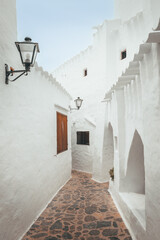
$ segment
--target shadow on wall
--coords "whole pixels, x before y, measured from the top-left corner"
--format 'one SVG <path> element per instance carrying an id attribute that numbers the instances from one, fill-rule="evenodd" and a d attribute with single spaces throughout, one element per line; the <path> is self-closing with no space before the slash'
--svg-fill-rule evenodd
<path id="1" fill-rule="evenodd" d="M 123 180 L 121 186 L 121 192 L 132 192 L 141 194 L 145 194 L 145 177 L 144 158 L 144 146 L 141 138 L 139 134 L 136 129 L 134 134 L 131 146 L 129 153 L 127 169 L 126 176 Z"/>
<path id="2" fill-rule="evenodd" d="M 107 175 L 107 180 L 109 180 L 110 179 L 109 170 L 114 167 L 114 150 L 113 133 L 113 129 L 110 123 L 109 123 L 107 127 L 106 127 L 104 132 L 103 149 L 103 158 L 102 169 L 105 175 Z"/>

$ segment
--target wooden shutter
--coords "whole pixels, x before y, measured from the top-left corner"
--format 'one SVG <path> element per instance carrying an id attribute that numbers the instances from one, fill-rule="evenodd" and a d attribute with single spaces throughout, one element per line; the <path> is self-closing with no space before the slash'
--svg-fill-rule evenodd
<path id="1" fill-rule="evenodd" d="M 68 143 L 67 138 L 68 140 L 67 127 L 67 116 L 62 114 L 58 112 L 57 113 L 57 153 L 63 152 L 64 151 L 68 149 Z"/>

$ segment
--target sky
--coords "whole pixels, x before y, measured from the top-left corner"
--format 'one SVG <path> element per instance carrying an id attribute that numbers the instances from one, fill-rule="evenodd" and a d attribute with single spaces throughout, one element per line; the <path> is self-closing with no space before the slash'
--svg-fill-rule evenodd
<path id="1" fill-rule="evenodd" d="M 103 23 L 105 19 L 113 19 L 113 4 L 114 0 L 42 0 L 17 0 L 17 21 L 18 41 L 21 41 L 27 36 L 31 37 L 33 42 L 39 42 L 40 52 L 37 56 L 37 61 L 39 65 L 43 67 L 44 70 L 51 72 L 60 65 L 77 54 L 82 50 L 86 49 L 90 45 L 92 45 L 92 41 L 93 27 Z"/>

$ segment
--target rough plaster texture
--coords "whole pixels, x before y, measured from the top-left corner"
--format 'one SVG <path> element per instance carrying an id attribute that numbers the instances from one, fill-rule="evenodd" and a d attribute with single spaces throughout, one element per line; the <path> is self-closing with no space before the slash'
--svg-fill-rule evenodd
<path id="1" fill-rule="evenodd" d="M 95 125 L 86 118 L 87 119 L 82 119 L 78 118 L 78 121 L 76 121 L 72 122 L 73 126 L 72 127 L 72 169 L 84 171 L 90 173 L 92 173 L 92 168 L 94 152 L 94 145 Z M 77 145 L 77 136 L 76 132 L 78 131 L 89 131 L 89 145 Z"/>
<path id="2" fill-rule="evenodd" d="M 22 77 L 13 83 L 5 84 L 4 64 L 7 63 L 17 69 L 22 68 L 18 54 L 14 43 L 16 40 L 16 2 L 12 0 L 8 1 L 0 0 L 0 26 L 1 30 L 0 43 L 0 136 L 0 190 L 1 194 L 0 201 L 0 239 L 7 240 L 14 240 L 18 239 L 23 235 L 55 194 L 64 184 L 70 178 L 71 168 L 71 148 L 70 129 L 68 132 L 69 150 L 56 156 L 56 110 L 68 115 L 69 123 L 69 130 L 70 128 L 70 118 L 68 112 L 68 106 L 70 101 L 70 97 L 64 89 L 46 72 L 37 66 L 33 68 L 27 77 Z"/>
<path id="3" fill-rule="evenodd" d="M 111 170 L 114 166 L 114 142 L 113 133 L 113 129 L 110 123 L 107 125 L 106 123 L 106 126 L 104 130 L 103 148 L 103 164 L 102 168 L 104 169 L 106 176 L 109 180 L 110 177 L 109 172 L 110 168 Z M 105 170 L 108 169 L 108 172 Z"/>
<path id="4" fill-rule="evenodd" d="M 146 7 L 146 6 L 149 1 L 147 0 L 128 0 L 130 1 L 126 0 L 115 0 L 115 18 L 118 18 L 122 20 L 123 21 L 129 20 L 130 18 L 135 16 L 138 12 L 143 11 Z"/>
<path id="5" fill-rule="evenodd" d="M 105 171 L 103 175 L 101 173 L 103 168 L 102 164 L 103 152 L 103 147 L 105 112 L 105 104 L 101 102 L 106 90 L 107 85 L 106 78 L 111 80 L 111 73 L 110 69 L 106 69 L 107 61 L 111 61 L 110 57 L 112 54 L 106 43 L 107 39 L 107 35 L 112 35 L 112 30 L 117 28 L 120 20 L 116 20 L 112 22 L 105 21 L 101 26 L 96 27 L 96 32 L 93 37 L 93 46 L 89 46 L 86 50 L 83 51 L 78 55 L 74 57 L 70 60 L 66 62 L 53 72 L 53 76 L 66 87 L 75 99 L 78 95 L 83 99 L 83 103 L 82 107 L 79 111 L 71 113 L 72 119 L 72 143 L 73 159 L 72 157 L 73 164 L 73 168 L 83 171 L 88 171 L 93 173 L 93 178 L 97 180 L 102 182 L 106 181 L 106 177 L 109 173 Z M 76 131 L 82 131 L 85 129 L 90 129 L 91 135 L 91 143 L 93 144 L 88 147 L 77 146 L 75 141 Z M 84 78 L 84 69 L 87 69 L 88 74 Z M 110 51 L 110 55 L 106 55 L 107 51 Z M 91 119 L 91 123 L 85 118 Z"/>
<path id="6" fill-rule="evenodd" d="M 105 20 L 103 24 L 95 27 L 95 32 L 93 35 L 93 44 L 73 58 L 67 61 L 57 69 L 53 71 L 53 75 L 63 84 L 74 97 L 80 96 L 84 99 L 81 112 L 81 119 L 87 116 L 95 120 L 96 126 L 96 130 L 94 142 L 94 157 L 90 158 L 88 154 L 88 149 L 85 150 L 80 153 L 77 145 L 73 143 L 72 148 L 73 152 L 79 152 L 79 158 L 84 159 L 88 155 L 88 162 L 92 161 L 92 167 L 90 164 L 90 169 L 93 168 L 93 178 L 98 181 L 104 181 L 109 180 L 108 169 L 103 159 L 105 159 L 103 145 L 105 148 L 105 141 L 103 142 L 105 130 L 105 114 L 101 110 L 100 103 L 106 91 L 114 84 L 116 84 L 117 80 L 122 75 L 126 76 L 122 82 L 128 82 L 127 76 L 136 76 L 132 79 L 133 88 L 125 87 L 125 92 L 122 93 L 123 97 L 119 97 L 119 101 L 114 101 L 111 105 L 111 111 L 115 112 L 111 115 L 114 119 L 114 144 L 117 145 L 118 139 L 117 133 L 123 135 L 122 129 L 124 128 L 122 120 L 124 117 L 117 108 L 117 104 L 125 99 L 128 99 L 138 91 L 140 91 L 135 101 L 141 101 L 140 95 L 141 93 L 141 83 L 138 78 L 139 70 L 139 63 L 136 59 L 135 53 L 139 51 L 139 47 L 142 42 L 147 39 L 149 33 L 158 17 L 156 16 L 152 17 L 149 0 L 146 5 L 142 0 L 138 2 L 131 8 L 128 2 L 118 0 L 115 5 L 119 12 L 116 13 L 116 17 L 121 19 L 114 19 L 110 21 Z M 121 145 L 120 158 L 122 158 L 128 154 L 129 149 L 124 149 L 125 140 L 129 146 L 135 129 L 130 126 L 129 122 L 134 120 L 130 119 L 130 114 L 129 114 L 127 123 L 130 136 L 119 143 Z M 126 104 L 127 112 L 135 111 L 140 120 L 142 114 L 140 110 L 140 104 L 133 104 L 133 110 L 131 106 Z M 125 48 L 127 51 L 127 58 L 122 61 L 121 58 L 121 53 Z M 133 59 L 135 56 L 135 61 L 133 64 L 132 69 L 126 72 L 126 68 Z M 131 16 L 129 20 L 126 15 L 123 20 L 124 10 Z M 137 122 L 138 133 L 141 127 L 142 121 Z M 127 166 L 127 162 L 125 162 L 125 169 L 121 170 L 125 176 Z M 74 132 L 72 128 L 73 139 L 77 130 L 74 124 Z M 84 78 L 84 69 L 88 69 L 88 74 Z M 75 160 L 76 162 L 76 169 L 78 168 L 77 161 L 73 156 L 73 166 Z M 83 170 L 81 162 L 79 170 Z M 115 167 L 116 169 L 118 162 L 118 156 Z M 85 129 L 85 119 L 84 122 L 84 126 L 81 127 Z M 127 7 L 123 8 L 126 2 Z M 148 44 L 145 49 L 150 47 Z M 78 112 L 76 119 L 79 118 Z M 156 6 L 152 6 L 153 10 Z M 117 115 L 117 110 L 120 113 Z M 110 115 L 111 112 L 106 113 Z"/>
<path id="7" fill-rule="evenodd" d="M 102 146 L 104 131 L 103 133 L 103 128 L 101 128 L 101 121 L 97 120 L 96 115 L 101 116 L 104 120 L 105 106 L 100 103 L 98 104 L 94 104 L 98 106 L 95 108 L 96 107 L 92 105 L 91 104 L 89 109 L 84 107 L 83 105 L 82 109 L 77 112 L 73 112 L 71 113 L 72 117 L 72 164 L 73 168 L 79 170 L 88 172 L 93 173 L 93 178 L 95 178 L 99 181 L 104 181 L 104 180 L 100 174 L 102 169 L 101 170 L 102 165 L 98 163 L 97 159 L 102 162 Z M 81 145 L 77 145 L 76 138 L 76 132 L 79 131 L 89 131 L 90 133 L 90 145 L 88 146 Z"/>
<path id="8" fill-rule="evenodd" d="M 128 192 L 132 192 L 136 193 L 145 194 L 145 178 L 144 159 L 144 147 L 141 139 L 137 131 L 137 129 L 134 134 L 131 146 L 129 153 L 128 160 L 126 176 L 123 180 L 121 191 Z"/>
<path id="9" fill-rule="evenodd" d="M 85 129 L 89 124 L 83 120 L 87 114 L 93 119 L 95 119 L 94 157 L 92 159 L 92 176 L 94 180 L 101 182 L 105 181 L 109 179 L 108 172 L 111 165 L 111 154 L 113 148 L 114 150 L 114 161 L 115 181 L 110 183 L 110 191 L 135 240 L 158 240 L 160 235 L 159 225 L 160 219 L 159 180 L 159 160 L 160 156 L 159 147 L 159 136 L 160 106 L 159 97 L 160 89 L 159 84 L 160 74 L 160 22 L 159 18 L 160 0 L 129 0 L 115 0 L 115 15 L 116 19 L 110 21 L 106 21 L 101 25 L 95 27 L 96 31 L 93 36 L 93 45 L 70 60 L 65 63 L 52 73 L 61 81 L 70 86 L 70 92 L 74 93 L 76 98 L 79 94 L 85 100 L 79 116 L 76 112 L 74 116 L 74 121 L 83 123 L 82 129 Z M 88 150 L 80 152 L 76 164 L 76 168 L 83 168 L 81 162 Z M 106 108 L 100 106 L 100 101 L 103 97 L 104 89 L 105 93 Z M 127 49 L 127 58 L 121 61 L 121 51 Z M 88 76 L 84 78 L 82 74 L 84 67 L 88 69 Z M 112 135 L 108 128 L 110 123 L 113 129 Z M 73 143 L 73 151 L 77 152 L 77 146 Z M 72 130 L 72 135 L 75 135 L 76 125 Z M 64 73 L 65 79 L 61 78 Z"/>
<path id="10" fill-rule="evenodd" d="M 113 116 L 115 114 L 115 110 L 110 109 L 114 104 L 113 102 L 118 101 L 118 108 L 124 109 L 124 117 L 117 116 L 118 118 L 126 122 L 118 137 L 119 139 L 118 143 L 122 141 L 125 142 L 125 147 L 123 157 L 119 158 L 119 166 L 115 172 L 115 182 L 110 184 L 110 191 L 129 228 L 134 240 L 159 239 L 159 228 L 160 214 L 159 210 L 160 204 L 158 196 L 159 186 L 154 184 L 159 181 L 159 151 L 159 147 L 157 143 L 159 142 L 158 126 L 157 122 L 160 120 L 159 109 L 160 105 L 159 104 L 159 73 L 160 51 L 159 44 L 154 43 L 150 46 L 150 50 L 145 53 L 139 62 L 139 75 L 135 79 L 132 75 L 132 79 L 129 84 L 127 83 L 123 88 L 119 89 L 119 86 L 115 86 L 115 90 L 112 94 L 111 102 L 107 104 L 108 120 L 112 124 L 113 128 L 117 124 Z M 119 144 L 118 151 L 121 151 Z M 117 110 L 117 115 L 121 112 Z M 120 126 L 120 121 L 117 122 Z M 116 94 L 117 98 L 114 97 Z"/>

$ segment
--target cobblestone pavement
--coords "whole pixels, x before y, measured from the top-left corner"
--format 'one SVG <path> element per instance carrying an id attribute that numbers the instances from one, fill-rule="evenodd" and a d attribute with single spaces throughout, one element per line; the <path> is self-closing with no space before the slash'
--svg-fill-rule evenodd
<path id="1" fill-rule="evenodd" d="M 66 185 L 60 190 L 56 196 L 37 220 L 23 238 L 23 240 L 29 240 L 33 239 L 44 240 L 58 240 L 62 239 L 85 240 L 132 240 L 128 231 L 114 204 L 110 195 L 107 190 L 108 186 L 108 183 L 98 183 L 92 180 L 90 174 L 75 171 L 72 172 L 72 177 Z"/>

